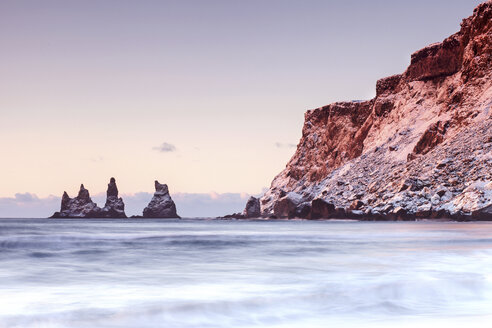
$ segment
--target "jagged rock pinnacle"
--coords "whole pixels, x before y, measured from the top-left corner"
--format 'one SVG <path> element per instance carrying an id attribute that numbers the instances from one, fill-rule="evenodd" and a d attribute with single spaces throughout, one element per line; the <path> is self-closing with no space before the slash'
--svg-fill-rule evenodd
<path id="1" fill-rule="evenodd" d="M 110 218 L 125 218 L 127 217 L 124 210 L 125 205 L 122 198 L 118 198 L 118 190 L 115 179 L 116 178 L 112 177 L 108 185 L 106 202 L 104 207 L 102 210 L 102 216 Z"/>
<path id="2" fill-rule="evenodd" d="M 110 180 L 110 182 L 108 185 L 107 193 L 107 197 L 118 197 L 118 189 L 116 185 L 116 182 L 114 177 L 113 176 Z"/>
<path id="3" fill-rule="evenodd" d="M 124 211 L 124 204 L 122 198 L 118 198 L 118 191 L 115 179 L 111 178 L 108 185 L 107 196 L 105 207 L 101 209 L 97 204 L 92 201 L 88 190 L 81 184 L 78 196 L 74 198 L 70 198 L 66 191 L 63 193 L 60 212 L 55 212 L 51 218 L 126 218 L 126 215 Z"/>
<path id="4" fill-rule="evenodd" d="M 154 195 L 152 199 L 148 205 L 143 211 L 143 218 L 179 218 L 177 213 L 175 204 L 170 195 L 168 187 L 166 184 L 161 184 L 155 179 L 155 191 Z"/>

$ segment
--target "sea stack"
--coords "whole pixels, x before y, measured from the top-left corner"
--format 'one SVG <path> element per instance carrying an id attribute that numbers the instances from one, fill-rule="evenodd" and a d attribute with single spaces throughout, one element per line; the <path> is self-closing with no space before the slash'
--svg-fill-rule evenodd
<path id="1" fill-rule="evenodd" d="M 55 212 L 50 218 L 125 218 L 127 217 L 124 211 L 124 204 L 122 198 L 118 198 L 118 190 L 116 184 L 115 179 L 111 178 L 108 185 L 107 196 L 105 207 L 101 209 L 97 204 L 92 201 L 88 190 L 81 184 L 78 196 L 71 199 L 65 191 L 62 197 L 60 212 Z"/>
<path id="2" fill-rule="evenodd" d="M 258 198 L 251 196 L 248 200 L 246 204 L 245 208 L 243 212 L 243 217 L 246 218 L 257 218 L 261 217 L 260 202 Z"/>
<path id="3" fill-rule="evenodd" d="M 50 218 L 78 218 L 99 217 L 101 213 L 101 209 L 91 200 L 88 189 L 87 191 L 82 183 L 77 197 L 73 198 L 69 197 L 66 191 L 64 193 L 62 197 L 61 203 L 61 207 L 60 212 L 55 212 Z"/>
<path id="4" fill-rule="evenodd" d="M 180 218 L 177 213 L 175 204 L 170 195 L 168 187 L 166 184 L 160 184 L 156 179 L 155 184 L 155 190 L 156 190 L 152 199 L 148 205 L 143 211 L 143 218 Z"/>
<path id="5" fill-rule="evenodd" d="M 362 101 L 338 102 L 307 111 L 301 138 L 296 151 L 284 170 L 275 177 L 270 188 L 260 199 L 262 215 L 281 218 L 298 217 L 311 219 L 343 217 L 365 219 L 413 220 L 417 218 L 449 218 L 459 220 L 492 220 L 492 0 L 478 5 L 471 17 L 462 20 L 460 31 L 440 42 L 428 46 L 412 54 L 410 64 L 405 72 L 378 80 L 376 84 L 376 95 L 372 100 Z"/>
<path id="6" fill-rule="evenodd" d="M 122 198 L 118 198 L 118 189 L 116 185 L 115 178 L 111 177 L 109 185 L 108 183 L 107 196 L 105 206 L 102 210 L 102 216 L 109 218 L 127 218 L 124 209 L 125 206 Z"/>

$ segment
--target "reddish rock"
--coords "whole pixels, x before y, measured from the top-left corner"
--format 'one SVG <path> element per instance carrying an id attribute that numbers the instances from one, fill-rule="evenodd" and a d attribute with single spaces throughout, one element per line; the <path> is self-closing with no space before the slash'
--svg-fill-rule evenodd
<path id="1" fill-rule="evenodd" d="M 363 147 L 362 143 L 355 138 L 357 132 L 363 124 L 370 113 L 372 105 L 372 101 L 365 101 L 363 102 L 347 102 L 337 103 L 316 109 L 307 111 L 305 115 L 305 122 L 303 130 L 303 135 L 300 141 L 299 146 L 302 151 L 297 151 L 293 158 L 290 160 L 284 173 L 285 177 L 291 182 L 286 185 L 291 185 L 303 179 L 313 182 L 322 179 L 331 171 L 347 161 L 360 155 L 362 151 Z"/>
<path id="2" fill-rule="evenodd" d="M 376 97 L 377 97 L 385 93 L 391 93 L 395 92 L 396 89 L 402 78 L 402 74 L 396 74 L 398 75 L 394 75 L 384 78 L 381 79 L 376 82 Z"/>
<path id="3" fill-rule="evenodd" d="M 260 200 L 262 215 L 269 216 L 274 214 L 281 217 L 301 215 L 301 204 L 285 199 L 286 194 L 294 192 L 305 202 L 312 200 L 310 217 L 315 218 L 343 215 L 334 208 L 351 208 L 355 215 L 374 213 L 373 217 L 408 219 L 420 211 L 420 216 L 457 217 L 471 219 L 475 207 L 466 206 L 473 198 L 460 198 L 460 194 L 469 185 L 477 181 L 492 182 L 492 165 L 486 154 L 492 153 L 492 145 L 489 140 L 492 132 L 492 0 L 490 0 L 476 7 L 472 16 L 463 20 L 460 31 L 440 42 L 424 48 L 411 55 L 411 63 L 403 74 L 377 80 L 375 98 L 367 101 L 339 102 L 306 112 L 302 136 L 295 153 L 282 172 L 275 177 L 270 188 Z M 431 214 L 424 206 L 441 186 L 454 188 L 444 197 L 434 197 Z M 448 158 L 455 160 L 459 165 L 447 164 L 436 169 L 436 164 Z M 356 193 L 364 205 L 352 203 Z M 488 206 L 487 200 L 479 205 Z"/>
<path id="4" fill-rule="evenodd" d="M 280 199 L 276 202 L 274 208 L 273 213 L 276 217 L 281 218 L 292 218 L 296 217 L 296 211 L 297 207 L 300 203 L 299 199 L 293 195 L 291 195 L 287 194 L 287 195 Z"/>
<path id="5" fill-rule="evenodd" d="M 358 210 L 364 206 L 366 204 L 360 200 L 356 199 L 358 200 L 354 200 L 351 205 L 350 204 L 349 210 Z"/>
<path id="6" fill-rule="evenodd" d="M 476 220 L 492 221 L 492 204 L 480 209 L 473 212 L 472 213 L 472 218 Z"/>
<path id="7" fill-rule="evenodd" d="M 339 213 L 333 204 L 329 203 L 322 199 L 316 199 L 312 201 L 310 218 L 312 219 L 331 218 L 338 215 Z"/>
<path id="8" fill-rule="evenodd" d="M 431 45 L 416 52 L 411 55 L 411 63 L 404 75 L 407 81 L 424 80 L 455 74 L 461 68 L 462 56 L 462 48 L 459 35 L 453 35 L 445 40 L 441 43 Z"/>
<path id="9" fill-rule="evenodd" d="M 430 126 L 424 133 L 414 148 L 413 153 L 416 154 L 425 154 L 431 150 L 436 146 L 441 143 L 444 139 L 444 135 L 450 123 L 445 122 L 445 123 L 438 121 Z"/>

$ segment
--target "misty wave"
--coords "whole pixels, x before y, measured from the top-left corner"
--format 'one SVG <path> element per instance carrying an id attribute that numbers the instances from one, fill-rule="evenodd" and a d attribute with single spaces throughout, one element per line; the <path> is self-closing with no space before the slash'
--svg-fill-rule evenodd
<path id="1" fill-rule="evenodd" d="M 448 327 L 480 327 L 489 320 L 492 302 L 492 224 L 323 222 L 301 221 L 265 222 L 206 221 L 197 220 L 181 221 L 126 222 L 110 221 L 85 223 L 81 221 L 56 222 L 45 220 L 0 220 L 0 226 L 10 227 L 0 232 L 0 327 L 273 327 L 324 327 L 328 326 L 363 327 L 427 327 L 444 324 Z"/>

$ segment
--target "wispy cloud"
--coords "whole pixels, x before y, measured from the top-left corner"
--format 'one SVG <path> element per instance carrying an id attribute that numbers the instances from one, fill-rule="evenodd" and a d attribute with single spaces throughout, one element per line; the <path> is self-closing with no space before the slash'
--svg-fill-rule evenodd
<path id="1" fill-rule="evenodd" d="M 280 148 L 294 148 L 297 146 L 294 144 L 290 143 L 286 143 L 276 142 L 275 145 L 275 147 Z"/>
<path id="2" fill-rule="evenodd" d="M 96 156 L 98 157 L 94 157 L 90 158 L 90 161 L 96 163 L 102 162 L 104 161 L 104 157 L 100 156 Z"/>
<path id="3" fill-rule="evenodd" d="M 174 152 L 176 151 L 176 147 L 172 144 L 165 142 L 163 142 L 160 146 L 154 147 L 152 148 L 155 150 L 161 152 Z"/>
<path id="4" fill-rule="evenodd" d="M 44 198 L 40 198 L 36 195 L 31 193 L 16 193 L 14 197 L 0 197 L 0 217 L 20 217 L 33 218 L 46 217 L 52 214 L 55 210 L 59 210 L 60 204 L 60 197 L 50 196 Z"/>

